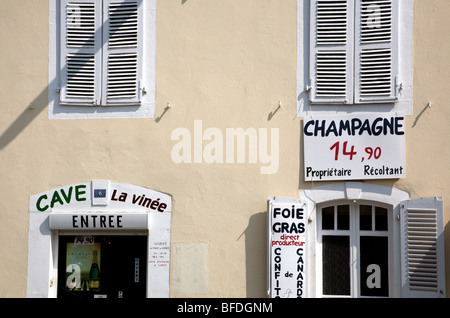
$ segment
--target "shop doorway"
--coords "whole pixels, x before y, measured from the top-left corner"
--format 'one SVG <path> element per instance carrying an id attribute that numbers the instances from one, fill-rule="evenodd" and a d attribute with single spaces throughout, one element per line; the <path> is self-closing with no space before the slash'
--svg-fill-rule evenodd
<path id="1" fill-rule="evenodd" d="M 57 298 L 146 298 L 147 266 L 147 236 L 103 235 L 73 235 L 67 236 L 59 236 L 58 263 L 58 285 Z"/>

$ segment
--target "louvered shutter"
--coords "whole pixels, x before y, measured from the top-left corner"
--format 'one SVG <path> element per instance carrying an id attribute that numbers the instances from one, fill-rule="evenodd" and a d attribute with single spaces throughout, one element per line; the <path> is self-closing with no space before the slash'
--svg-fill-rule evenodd
<path id="1" fill-rule="evenodd" d="M 141 101 L 141 87 L 142 39 L 142 0 L 105 0 L 104 5 L 104 30 L 103 35 L 106 40 L 103 49 L 104 68 L 103 79 L 103 83 L 102 104 L 107 106 L 122 105 L 139 105 Z"/>
<path id="2" fill-rule="evenodd" d="M 398 39 L 398 0 L 358 0 L 355 9 L 356 14 L 355 27 L 355 103 L 376 102 L 390 102 L 395 101 L 397 97 L 398 65 L 398 51 L 397 47 Z"/>
<path id="3" fill-rule="evenodd" d="M 350 103 L 352 94 L 353 78 L 352 74 L 353 54 L 353 26 L 351 23 L 354 12 L 353 0 L 311 0 L 311 5 L 310 66 L 310 98 L 311 102 L 320 103 Z"/>
<path id="4" fill-rule="evenodd" d="M 401 256 L 402 278 L 402 297 L 445 297 L 445 270 L 443 208 L 443 202 L 441 197 L 433 197 L 410 200 L 401 203 Z"/>
<path id="5" fill-rule="evenodd" d="M 101 18 L 101 2 L 97 0 L 62 0 L 61 5 L 61 81 L 60 85 L 61 101 L 61 105 L 73 105 L 92 106 L 96 105 L 100 102 L 101 94 L 101 89 L 100 85 L 101 77 Z"/>

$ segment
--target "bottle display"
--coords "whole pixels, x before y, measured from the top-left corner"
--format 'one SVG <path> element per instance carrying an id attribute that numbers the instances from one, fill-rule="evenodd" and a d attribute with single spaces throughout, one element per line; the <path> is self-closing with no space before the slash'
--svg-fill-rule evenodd
<path id="1" fill-rule="evenodd" d="M 95 291 L 99 289 L 100 287 L 100 270 L 98 264 L 97 250 L 93 250 L 93 255 L 92 264 L 89 273 L 89 288 L 91 291 Z"/>
<path id="2" fill-rule="evenodd" d="M 124 235 L 116 236 L 77 236 L 61 235 L 59 239 L 58 262 L 58 298 L 86 299 L 97 298 L 146 298 L 147 274 L 144 267 L 147 262 L 147 236 L 128 236 Z"/>

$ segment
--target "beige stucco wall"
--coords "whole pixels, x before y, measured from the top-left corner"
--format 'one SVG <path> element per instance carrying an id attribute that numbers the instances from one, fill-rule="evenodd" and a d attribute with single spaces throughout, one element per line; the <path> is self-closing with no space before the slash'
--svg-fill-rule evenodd
<path id="1" fill-rule="evenodd" d="M 171 275 L 171 297 L 264 297 L 266 285 L 266 199 L 268 195 L 298 197 L 298 191 L 313 186 L 302 181 L 301 119 L 296 117 L 296 90 L 297 0 L 157 0 L 156 85 L 156 116 L 152 119 L 49 120 L 47 111 L 49 9 L 47 0 L 1 0 L 0 5 L 0 90 L 2 114 L 0 118 L 0 288 L 0 297 L 25 297 L 27 281 L 28 217 L 28 200 L 30 196 L 59 186 L 98 179 L 105 179 L 137 185 L 168 193 L 173 196 Z M 449 222 L 450 182 L 450 148 L 448 144 L 450 109 L 447 104 L 450 63 L 447 56 L 450 49 L 449 0 L 415 0 L 414 23 L 414 88 L 413 115 L 407 118 L 406 136 L 407 156 L 407 178 L 403 180 L 379 181 L 375 183 L 401 188 L 413 197 L 444 196 L 445 222 Z M 174 164 L 171 158 L 171 150 L 176 141 L 171 140 L 172 130 L 182 127 L 194 131 L 194 120 L 202 120 L 203 128 L 216 127 L 224 133 L 227 128 L 279 128 L 280 140 L 279 171 L 275 174 L 264 175 L 260 173 L 261 164 Z M 446 248 L 447 272 L 450 272 L 450 249 Z M 450 232 L 446 230 L 446 246 L 450 246 Z M 280 100 L 283 107 L 276 112 Z M 173 107 L 165 111 L 168 102 Z"/>

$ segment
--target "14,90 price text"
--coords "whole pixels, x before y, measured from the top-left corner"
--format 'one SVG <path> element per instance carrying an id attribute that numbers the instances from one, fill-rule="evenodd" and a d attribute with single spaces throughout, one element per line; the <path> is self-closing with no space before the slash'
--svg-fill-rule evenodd
<path id="1" fill-rule="evenodd" d="M 342 146 L 342 154 L 341 151 L 341 142 L 339 141 L 335 143 L 330 147 L 330 150 L 334 151 L 334 160 L 338 162 L 340 154 L 341 155 L 346 156 L 348 156 L 349 160 L 353 160 L 355 158 L 352 158 L 358 154 L 358 152 L 354 150 L 356 149 L 354 145 L 348 146 L 348 142 L 347 141 L 343 142 Z M 374 147 L 376 148 L 369 147 L 365 147 L 365 153 L 361 158 L 361 162 L 364 162 L 365 159 L 369 160 L 374 159 L 378 159 L 381 157 L 382 151 L 380 147 Z"/>

